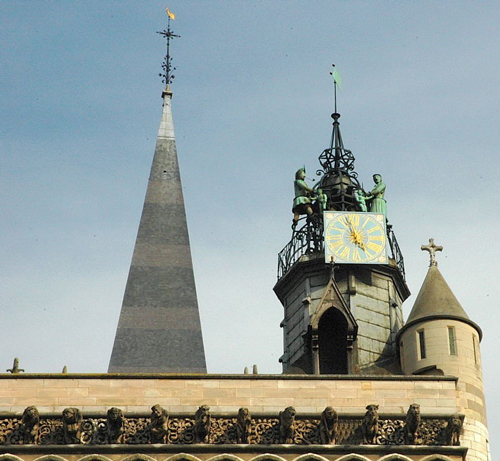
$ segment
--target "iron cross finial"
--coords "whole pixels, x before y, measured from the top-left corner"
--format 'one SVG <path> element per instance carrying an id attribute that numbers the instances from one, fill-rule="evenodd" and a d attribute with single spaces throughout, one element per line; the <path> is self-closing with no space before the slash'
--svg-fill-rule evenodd
<path id="1" fill-rule="evenodd" d="M 442 251 L 443 247 L 442 246 L 438 246 L 434 244 L 434 239 L 430 237 L 429 241 L 429 245 L 422 245 L 421 248 L 422 251 L 428 251 L 430 255 L 430 266 L 436 266 L 438 265 L 436 260 L 435 257 L 437 251 Z"/>
<path id="2" fill-rule="evenodd" d="M 169 87 L 175 77 L 173 73 L 176 68 L 172 66 L 172 59 L 170 55 L 170 40 L 174 38 L 180 38 L 180 35 L 174 34 L 170 27 L 170 20 L 175 19 L 175 15 L 169 11 L 168 7 L 166 10 L 168 17 L 168 24 L 167 29 L 162 31 L 158 31 L 157 33 L 165 37 L 167 41 L 167 53 L 162 64 L 163 73 L 159 73 L 159 76 L 162 77 L 162 82 L 165 83 L 167 88 Z"/>

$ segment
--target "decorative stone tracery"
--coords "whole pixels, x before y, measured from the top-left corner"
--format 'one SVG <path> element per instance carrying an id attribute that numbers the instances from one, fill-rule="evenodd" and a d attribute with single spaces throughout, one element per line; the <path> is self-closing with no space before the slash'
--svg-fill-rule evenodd
<path id="1" fill-rule="evenodd" d="M 108 414 L 100 418 L 85 418 L 76 408 L 66 409 L 60 417 L 39 417 L 38 426 L 26 437 L 26 425 L 21 417 L 16 418 L 6 417 L 0 420 L 0 445 L 20 445 L 24 444 L 47 445 L 61 445 L 71 443 L 79 443 L 89 445 L 122 444 L 135 445 L 157 443 L 179 445 L 188 445 L 197 443 L 220 444 L 247 444 L 268 445 L 285 443 L 299 445 L 321 444 L 342 445 L 408 445 L 408 421 L 403 417 L 379 417 L 377 404 L 363 417 L 357 417 L 337 415 L 330 406 L 318 417 L 304 417 L 295 413 L 291 419 L 283 416 L 291 412 L 290 407 L 278 415 L 249 416 L 248 408 L 233 417 L 211 415 L 204 405 L 195 417 L 177 415 L 169 418 L 158 404 L 157 409 L 162 414 L 161 437 L 158 433 L 158 421 L 153 417 L 125 417 L 120 409 L 114 408 L 110 410 L 114 416 L 118 415 L 118 421 Z M 421 416 L 418 427 L 418 438 L 412 442 L 419 445 L 443 446 L 458 445 L 462 419 L 460 415 L 432 418 Z M 325 412 L 331 414 L 328 423 Z"/>

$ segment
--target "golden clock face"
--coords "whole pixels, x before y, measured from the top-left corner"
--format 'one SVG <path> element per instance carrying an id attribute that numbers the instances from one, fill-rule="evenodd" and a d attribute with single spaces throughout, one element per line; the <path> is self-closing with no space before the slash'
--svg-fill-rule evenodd
<path id="1" fill-rule="evenodd" d="M 387 257 L 386 244 L 387 240 L 385 216 L 378 213 L 356 212 L 328 212 L 324 212 L 324 225 L 325 261 L 339 263 L 362 264 L 387 264 Z"/>

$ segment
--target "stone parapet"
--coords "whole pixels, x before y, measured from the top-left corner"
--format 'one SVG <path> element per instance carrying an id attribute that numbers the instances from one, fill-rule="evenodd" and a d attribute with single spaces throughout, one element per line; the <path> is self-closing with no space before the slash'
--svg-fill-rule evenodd
<path id="1" fill-rule="evenodd" d="M 19 418 L 26 407 L 35 405 L 44 419 L 50 414 L 59 416 L 66 407 L 77 407 L 85 418 L 101 418 L 110 407 L 119 407 L 128 418 L 147 415 L 153 405 L 160 404 L 172 415 L 193 415 L 200 405 L 208 405 L 215 419 L 236 414 L 241 407 L 247 407 L 252 415 L 276 419 L 280 411 L 289 406 L 295 407 L 299 418 L 318 418 L 326 406 L 333 406 L 339 415 L 339 421 L 347 419 L 362 421 L 367 405 L 378 404 L 381 422 L 393 418 L 402 424 L 409 406 L 414 403 L 419 403 L 423 419 L 434 417 L 443 422 L 450 415 L 461 412 L 464 396 L 456 377 L 409 376 L 295 375 L 217 375 L 195 374 L 0 374 L 0 413 L 3 418 Z M 358 453 L 356 460 L 430 460 L 431 453 L 442 453 L 444 460 L 476 460 L 465 456 L 467 449 L 463 447 L 389 445 L 352 445 L 348 444 L 314 448 L 316 460 L 346 461 L 348 453 Z M 76 454 L 106 453 L 114 460 L 124 460 L 135 449 L 126 444 L 108 452 L 106 447 L 118 447 L 113 445 L 95 447 L 80 445 L 70 450 L 68 446 L 39 446 L 34 450 L 27 445 L 2 445 L 0 452 L 23 454 L 22 461 L 32 461 L 43 453 L 64 455 L 64 461 L 78 461 L 81 457 Z M 162 445 L 162 450 L 151 444 L 147 448 L 134 444 L 136 452 L 152 456 L 153 461 L 165 459 L 158 454 L 172 454 L 186 451 L 194 453 L 203 461 L 228 451 L 227 444 L 205 444 L 198 448 L 199 444 L 178 446 Z M 315 447 L 313 440 L 311 445 L 286 445 L 288 450 L 280 450 L 280 444 L 240 449 L 238 444 L 232 444 L 229 452 L 241 454 L 243 461 L 249 460 L 264 453 L 283 453 L 285 461 L 296 461 Z M 401 458 L 386 458 L 392 453 L 401 453 Z M 472 433 L 463 435 L 469 440 L 474 437 Z M 473 451 L 480 452 L 479 447 L 470 447 Z M 473 427 L 477 431 L 481 431 L 481 427 Z"/>
<path id="2" fill-rule="evenodd" d="M 321 413 L 327 405 L 331 405 L 340 413 L 364 414 L 366 405 L 379 404 L 381 413 L 405 414 L 409 405 L 415 402 L 420 404 L 422 413 L 449 415 L 460 411 L 460 392 L 457 388 L 457 379 L 452 377 L 359 376 L 335 375 L 229 375 L 163 374 L 29 374 L 12 375 L 0 374 L 0 412 L 19 414 L 29 405 L 36 405 L 41 413 L 59 413 L 66 407 L 78 407 L 85 413 L 101 413 L 113 406 L 119 407 L 125 412 L 144 412 L 157 402 L 170 412 L 194 412 L 202 404 L 210 405 L 213 412 L 231 412 L 241 407 L 248 407 L 253 413 L 278 412 L 289 406 L 294 406 L 301 413 Z"/>

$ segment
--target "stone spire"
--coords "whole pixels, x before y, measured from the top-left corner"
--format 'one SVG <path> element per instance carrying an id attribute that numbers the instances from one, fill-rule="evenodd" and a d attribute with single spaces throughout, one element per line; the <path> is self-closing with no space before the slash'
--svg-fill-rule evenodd
<path id="1" fill-rule="evenodd" d="M 163 111 L 144 205 L 109 367 L 109 372 L 130 373 L 173 372 L 206 373 L 206 365 L 184 204 L 176 147 L 171 106 L 172 94 L 168 86 L 163 93 Z"/>

